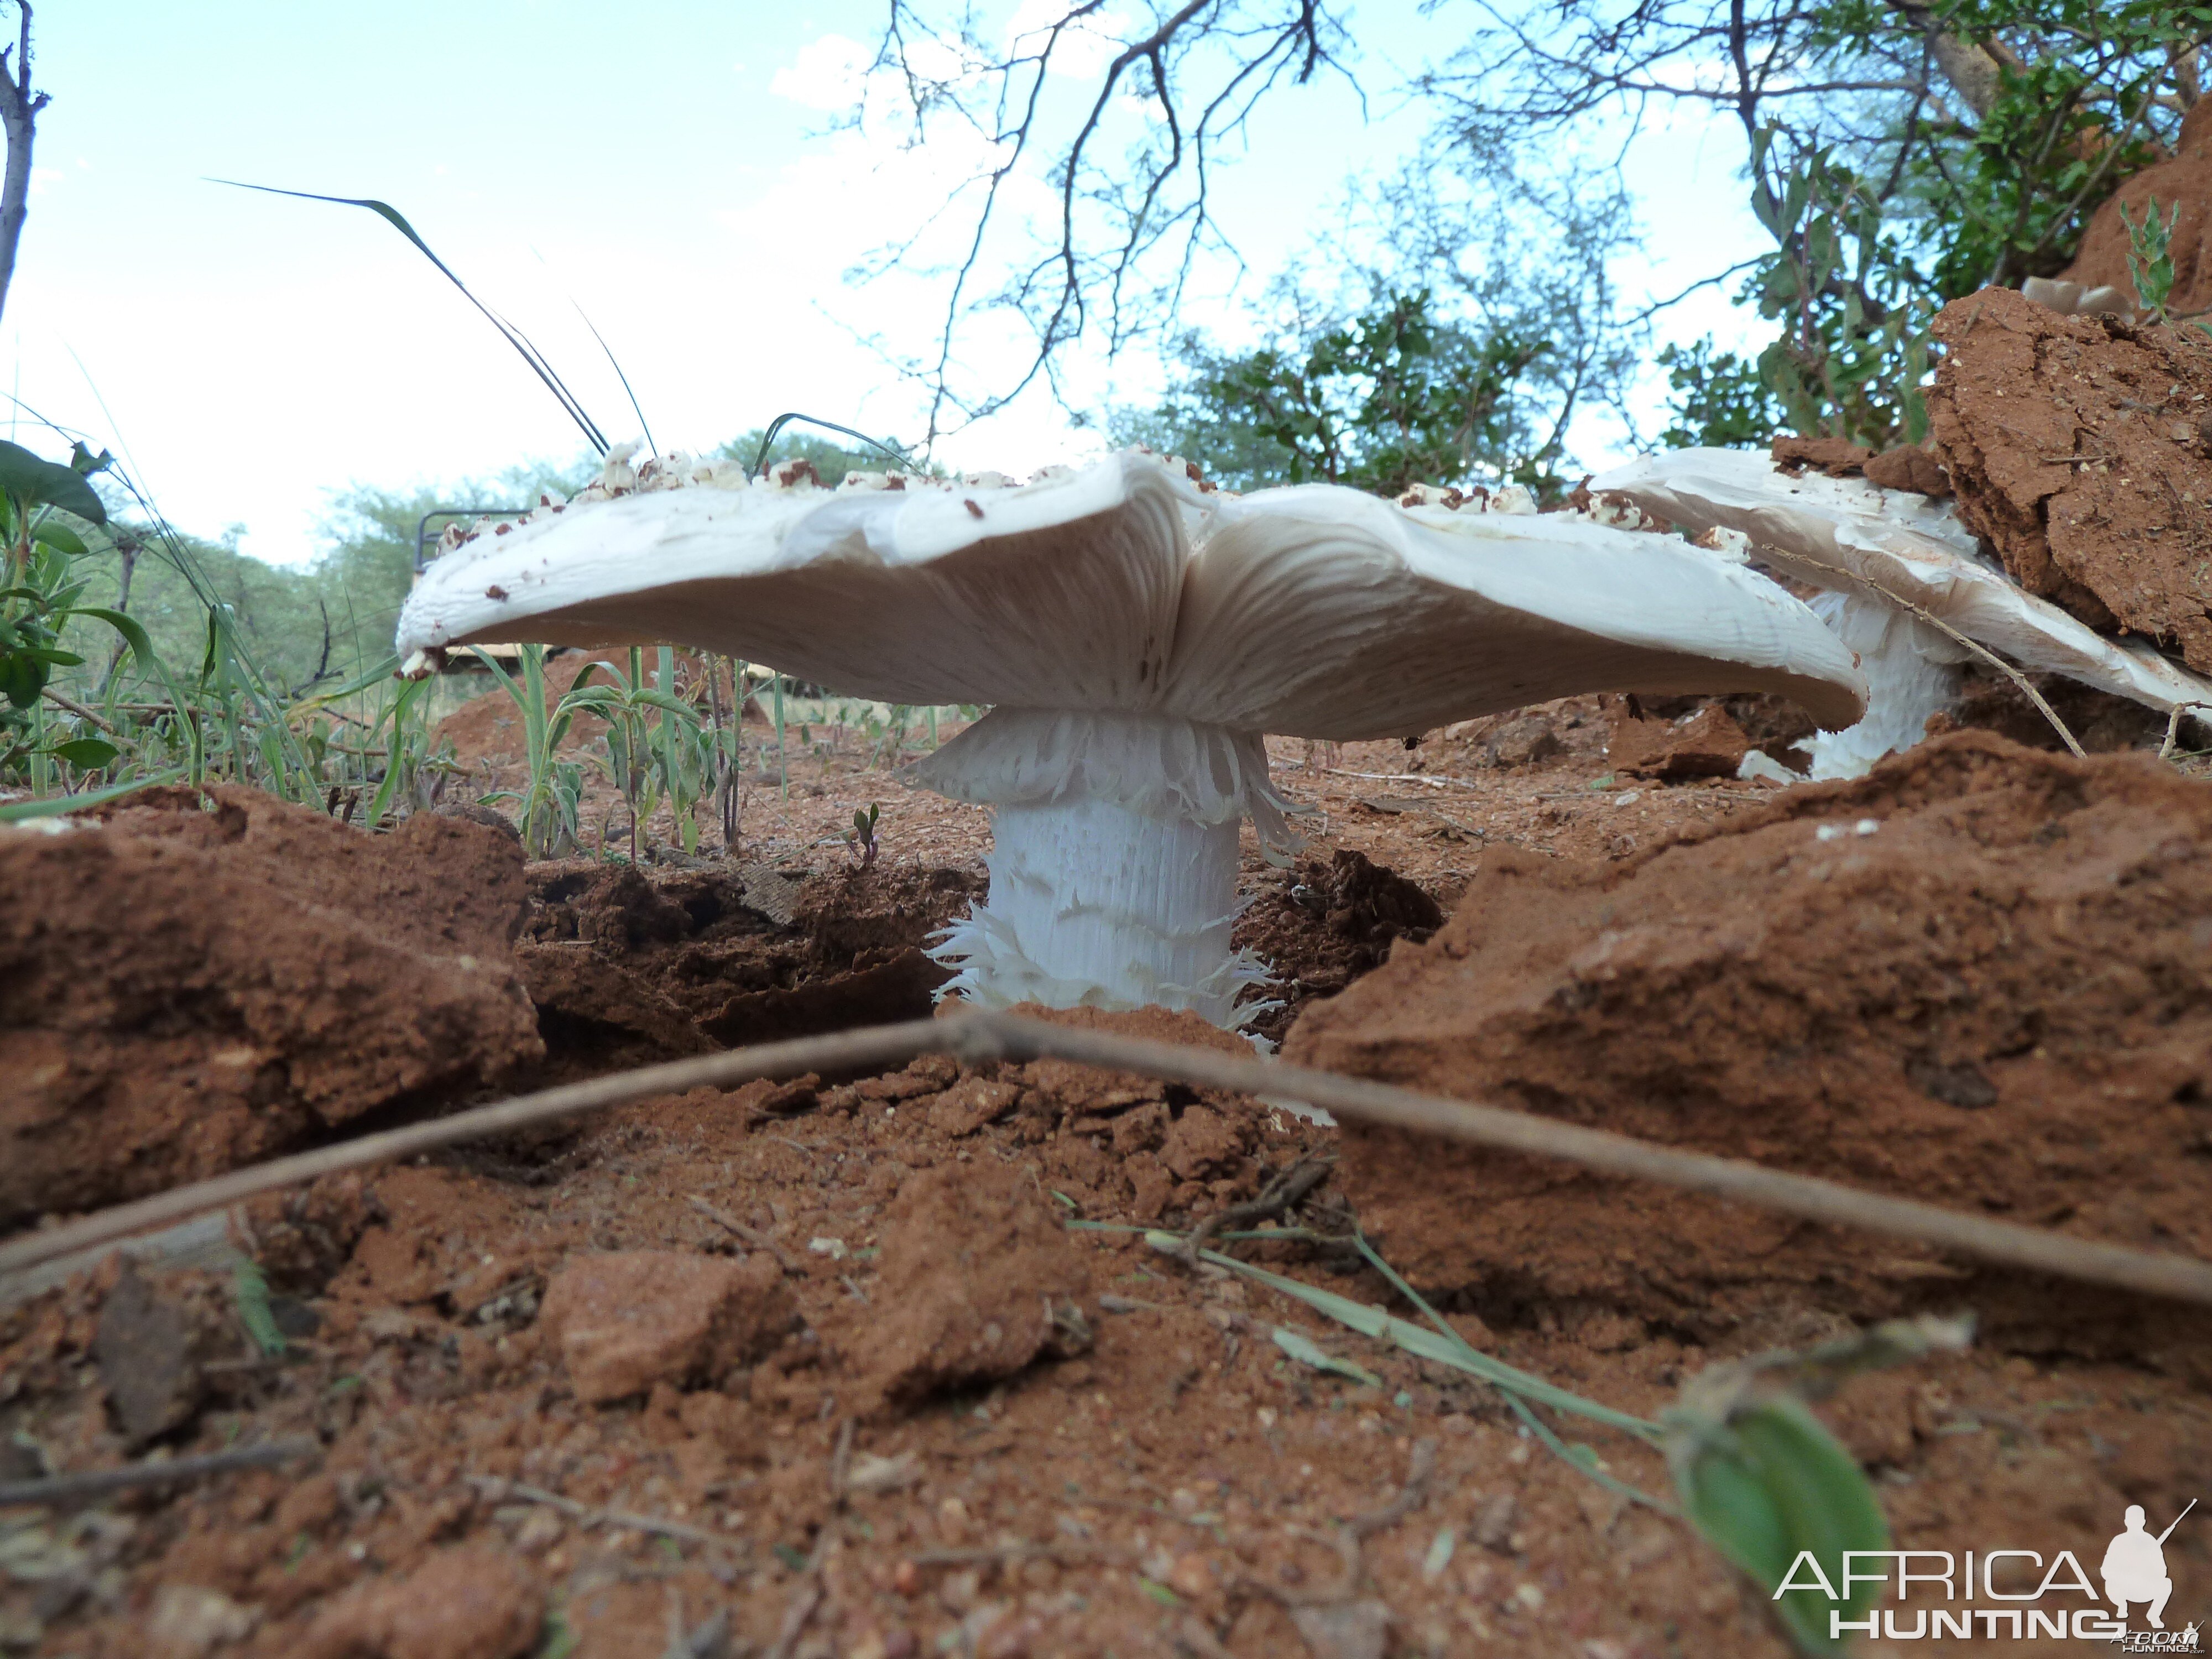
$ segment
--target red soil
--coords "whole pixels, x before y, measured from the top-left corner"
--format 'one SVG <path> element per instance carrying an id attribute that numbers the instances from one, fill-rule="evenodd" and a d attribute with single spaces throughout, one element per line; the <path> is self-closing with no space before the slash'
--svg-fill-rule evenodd
<path id="1" fill-rule="evenodd" d="M 1615 1128 L 1650 1139 L 2146 1248 L 2212 1252 L 2212 793 L 2140 757 L 2073 761 L 1971 732 L 1924 744 L 1861 781 L 1793 788 L 1765 811 L 1613 865 L 1493 855 L 1444 929 L 1300 1019 L 1285 1052 L 1297 1061 Z M 1946 1263 L 1938 1254 L 1523 1158 L 1451 1151 L 1392 1133 L 1346 1135 L 1348 1194 L 1397 1267 L 1420 1285 L 1491 1308 L 1597 1304 L 1711 1341 L 1772 1310 L 1807 1300 L 1859 1320 L 1971 1303 L 2006 1340 L 2027 1346 L 2119 1353 L 2212 1377 L 2212 1322 L 2103 1293 L 2091 1297 Z"/>
<path id="2" fill-rule="evenodd" d="M 1284 1220 L 1341 1234 L 1353 1207 L 1400 1264 L 1421 1273 L 1480 1261 L 1448 1316 L 1486 1351 L 1610 1405 L 1652 1414 L 1712 1361 L 1817 1340 L 1873 1310 L 1958 1302 L 1980 1309 L 1988 1333 L 1973 1352 L 1861 1380 L 1822 1409 L 1877 1479 L 1901 1548 L 2069 1548 L 2093 1565 L 2130 1502 L 2159 1526 L 2212 1465 L 2211 1346 L 2187 1320 L 1974 1272 L 1966 1263 L 1671 1208 L 1659 1195 L 1488 1169 L 1465 1172 L 1427 1148 L 1421 1182 L 1459 1195 L 1424 1216 L 1372 1180 L 1366 1143 L 1241 1097 L 1046 1061 L 895 1072 L 660 1097 L 580 1124 L 336 1181 L 250 1206 L 234 1236 L 267 1273 L 287 1352 L 263 1357 L 245 1336 L 229 1275 L 112 1264 L 0 1312 L 0 1480 L 304 1433 L 321 1451 L 280 1472 L 235 1474 L 75 1512 L 0 1513 L 0 1632 L 52 1659 L 1562 1654 L 1570 1659 L 1780 1659 L 1760 1599 L 1680 1524 L 1546 1452 L 1486 1388 L 1327 1323 L 1301 1304 L 1146 1250 L 1131 1233 L 1053 1224 L 1185 1226 L 1342 1147 L 1350 1181 L 1331 1176 Z M 2204 790 L 2138 760 L 2090 767 L 1961 738 L 1848 787 L 1631 783 L 1607 754 L 1614 718 L 1665 720 L 1692 708 L 1602 706 L 1590 698 L 1432 734 L 1418 747 L 1274 745 L 1280 781 L 1322 808 L 1302 858 L 1276 871 L 1250 850 L 1245 933 L 1294 973 L 1291 1047 L 1340 1042 L 1356 1062 L 1386 1069 L 1359 1033 L 1421 1011 L 1434 1029 L 1408 1052 L 1436 1085 L 1692 1141 L 2021 1218 L 2201 1249 Z M 489 830 L 477 884 L 541 994 L 552 1076 L 668 1056 L 785 1001 L 818 1012 L 891 1006 L 862 982 L 975 890 L 981 814 L 894 787 L 847 757 L 806 757 L 781 791 L 755 787 L 741 859 L 537 867 L 524 887 L 509 842 Z M 476 845 L 474 825 L 302 832 L 299 870 L 260 878 L 328 881 L 361 859 Z M 1407 1310 L 1342 1249 L 1269 1240 L 1226 1247 L 1360 1301 Z M 2166 1544 L 2171 1620 L 2212 1607 L 2212 1529 L 2185 1524 Z M 88 887 L 80 899 L 126 940 L 80 980 L 191 966 L 112 919 L 140 913 Z M 1643 927 L 1578 1012 L 1553 999 L 1581 970 L 1543 946 Z M 884 801 L 885 861 L 848 878 L 841 849 L 816 847 L 872 799 Z M 298 964 L 288 996 L 357 960 L 356 932 L 323 920 L 325 953 Z M 1648 1449 L 1607 1434 L 1592 1442 L 1615 1476 L 1663 1493 Z M 1069 1017 L 1239 1048 L 1184 1017 Z M 1293 1362 L 1279 1326 L 1380 1379 L 1378 1387 Z M 84 1028 L 71 1052 L 99 1058 L 146 1038 L 137 1024 Z M 1727 714 L 1755 741 L 1787 747 L 1777 713 L 1731 702 Z M 1547 1209 L 1487 1197 L 1522 1179 L 1554 1179 Z M 1470 932 L 1517 922 L 1488 958 L 1449 954 Z M 1761 1036 L 1824 1044 L 1825 1081 Z M 1875 817 L 1874 836 L 1819 842 L 1816 826 Z M 471 1073 L 412 1108 L 468 1103 Z M 1447 970 L 1473 975 L 1458 1015 L 1443 1006 Z M 380 920 L 397 901 L 354 893 L 352 920 Z M 1564 1058 L 1521 1041 L 1555 1022 Z M 144 912 L 221 937 L 215 917 Z"/>
<path id="3" fill-rule="evenodd" d="M 217 788 L 151 790 L 60 833 L 0 830 L 0 957 L 13 964 L 0 1008 L 0 1226 L 52 1209 L 84 1207 L 140 1195 L 286 1151 L 372 1112 L 491 1080 L 538 1055 L 538 1030 L 510 950 L 524 904 L 523 860 L 512 837 L 465 820 L 421 815 L 379 839 L 253 790 Z"/>

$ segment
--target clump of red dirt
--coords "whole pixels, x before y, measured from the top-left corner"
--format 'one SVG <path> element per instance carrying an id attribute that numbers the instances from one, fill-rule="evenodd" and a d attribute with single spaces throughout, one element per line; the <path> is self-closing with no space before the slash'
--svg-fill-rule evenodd
<path id="1" fill-rule="evenodd" d="M 0 956 L 12 965 L 0 1009 L 0 1223 L 141 1195 L 283 1152 L 379 1109 L 483 1083 L 539 1055 L 536 1022 L 509 953 L 524 902 L 523 860 L 512 838 L 465 820 L 418 815 L 387 837 L 373 837 L 258 791 L 219 787 L 145 790 L 116 807 L 43 830 L 0 829 Z"/>
<path id="2" fill-rule="evenodd" d="M 1447 928 L 1301 1019 L 1285 1048 L 1288 1058 L 2118 1243 L 2212 1255 L 2212 794 L 2141 756 L 2076 761 L 1964 732 L 1921 745 L 1859 781 L 1795 788 L 1771 805 L 1615 865 L 1490 856 Z M 1996 1325 L 2104 1326 L 2053 1337 L 2163 1358 L 2201 1322 L 2175 1311 L 1970 1273 L 1929 1249 L 1829 1230 L 1527 1158 L 1443 1150 L 1435 1140 L 1356 1132 L 1345 1150 L 1351 1196 L 1394 1263 L 1417 1283 L 1498 1304 L 1595 1302 L 1708 1336 L 1791 1297 L 1864 1319 L 1929 1304 L 1974 1304 Z"/>
<path id="3" fill-rule="evenodd" d="M 2201 673 L 2212 672 L 2212 339 L 2185 327 L 2140 328 L 2109 317 L 2064 317 L 2008 290 L 1988 289 L 1953 302 L 1938 316 L 1935 333 L 1948 349 L 1927 398 L 1935 441 L 1956 489 L 1960 520 L 1994 545 L 2009 574 L 2028 592 L 2050 599 L 2092 626 L 2146 635 Z"/>
<path id="4" fill-rule="evenodd" d="M 1948 476 L 1934 455 L 1917 446 L 1900 446 L 1881 453 L 1832 437 L 1781 435 L 1771 441 L 1771 453 L 1778 471 L 1791 477 L 1801 476 L 1808 465 L 1832 477 L 1862 476 L 1884 488 L 1940 497 L 1952 494 Z"/>
<path id="5" fill-rule="evenodd" d="M 2155 196 L 2161 221 L 2180 208 L 2168 245 L 2176 279 L 2169 303 L 2173 312 L 2185 315 L 2212 308 L 2212 100 L 2200 100 L 2184 119 L 2172 155 L 2133 175 L 2094 213 L 2073 264 L 2063 273 L 2063 279 L 2089 288 L 2111 285 L 2137 302 L 2130 260 L 2131 238 L 2120 213 L 2141 225 Z"/>
<path id="6" fill-rule="evenodd" d="M 937 1168 L 908 1181 L 888 1207 L 883 1231 L 882 1309 L 846 1310 L 844 1344 L 870 1371 L 868 1391 L 889 1404 L 910 1406 L 933 1395 L 1004 1382 L 1045 1356 L 1072 1359 L 1091 1347 L 1090 1269 L 1036 1181 L 1004 1166 Z"/>

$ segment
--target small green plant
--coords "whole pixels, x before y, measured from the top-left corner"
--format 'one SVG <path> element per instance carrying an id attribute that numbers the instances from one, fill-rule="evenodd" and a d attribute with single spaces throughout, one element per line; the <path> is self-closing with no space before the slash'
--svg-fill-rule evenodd
<path id="1" fill-rule="evenodd" d="M 280 1357 L 286 1350 L 286 1340 L 277 1325 L 270 1304 L 270 1290 L 262 1269 L 250 1259 L 240 1259 L 234 1268 L 232 1290 L 240 1322 L 260 1352 L 265 1357 Z"/>
<path id="2" fill-rule="evenodd" d="M 82 603 L 88 584 L 74 568 L 88 552 L 82 535 L 68 520 L 97 526 L 106 523 L 106 507 L 85 479 L 108 463 L 108 456 L 92 457 L 78 444 L 72 465 L 53 464 L 13 443 L 0 442 L 0 539 L 5 539 L 4 579 L 0 579 L 0 776 L 24 774 L 37 792 L 52 787 L 57 765 L 89 774 L 107 768 L 122 756 L 111 723 L 63 697 L 51 685 L 55 669 L 82 665 L 84 658 L 63 647 L 62 635 L 73 617 L 102 621 L 121 635 L 143 665 L 154 663 L 152 644 L 139 623 L 118 611 Z M 48 720 L 48 705 L 70 708 L 81 730 L 58 729 Z"/>
<path id="3" fill-rule="evenodd" d="M 533 643 L 520 647 L 520 680 L 480 647 L 471 647 L 516 704 L 524 721 L 528 781 L 523 792 L 496 791 L 483 798 L 487 801 L 509 799 L 519 803 L 519 827 L 526 854 L 534 859 L 557 858 L 575 849 L 584 781 L 581 765 L 560 757 L 559 747 L 571 726 L 593 665 L 587 665 L 557 705 L 549 708 L 544 669 L 544 647 Z"/>
<path id="4" fill-rule="evenodd" d="M 879 804 L 872 803 L 865 811 L 857 809 L 853 812 L 852 828 L 845 836 L 848 856 L 860 871 L 872 867 L 878 855 L 878 845 L 876 833 L 879 811 Z"/>
<path id="5" fill-rule="evenodd" d="M 673 695 L 672 652 L 662 647 L 659 687 L 647 684 L 641 647 L 629 649 L 626 673 L 603 660 L 586 665 L 562 704 L 564 708 L 596 714 L 606 721 L 607 769 L 629 808 L 630 859 L 635 864 L 640 857 L 639 824 L 652 816 L 662 800 L 687 795 L 695 801 L 698 792 L 684 763 L 700 725 L 696 710 Z M 595 685 L 586 683 L 594 670 L 605 668 L 612 678 L 610 684 Z M 696 847 L 696 825 L 690 840 Z"/>
<path id="6" fill-rule="evenodd" d="M 2178 202 L 2162 221 L 2157 196 L 2148 197 L 2140 222 L 2130 218 L 2124 203 L 2118 210 L 2130 238 L 2129 266 L 2144 319 L 2154 325 L 2180 320 L 2172 314 L 2170 303 L 2177 276 L 2171 252 L 2172 236 L 2180 217 L 2181 206 Z M 2197 327 L 2212 335 L 2212 323 L 2197 320 Z M 2191 313 L 2191 320 L 2202 313 Z"/>

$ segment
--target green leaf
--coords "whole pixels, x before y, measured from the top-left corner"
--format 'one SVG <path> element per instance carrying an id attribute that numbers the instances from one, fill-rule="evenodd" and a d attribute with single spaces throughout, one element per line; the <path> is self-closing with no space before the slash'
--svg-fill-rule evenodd
<path id="1" fill-rule="evenodd" d="M 1291 1358 L 1318 1370 L 1341 1376 L 1367 1385 L 1380 1387 L 1382 1379 L 1353 1362 L 1328 1354 L 1304 1335 L 1286 1328 L 1277 1327 L 1272 1334 L 1275 1345 Z"/>
<path id="2" fill-rule="evenodd" d="M 110 802 L 144 789 L 174 782 L 184 775 L 184 769 L 179 768 L 101 789 L 79 793 L 0 805 L 0 823 L 15 823 L 64 815 Z"/>
<path id="3" fill-rule="evenodd" d="M 117 745 L 103 738 L 93 737 L 84 737 L 52 744 L 46 752 L 82 769 L 96 770 L 111 764 L 121 752 Z"/>
<path id="4" fill-rule="evenodd" d="M 68 466 L 45 461 L 30 451 L 11 442 L 0 440 L 0 489 L 25 507 L 52 505 L 98 526 L 106 524 L 106 511 L 97 495 L 76 471 Z"/>
<path id="5" fill-rule="evenodd" d="M 353 198 L 269 186 L 228 179 L 213 179 L 218 184 L 289 198 L 362 208 L 375 213 L 402 234 L 489 320 L 518 352 L 600 454 L 607 453 L 608 442 L 573 395 L 528 339 L 472 293 L 453 270 L 438 257 L 404 217 L 387 203 L 373 198 Z"/>
<path id="6" fill-rule="evenodd" d="M 1830 1637 L 1832 1611 L 1855 1620 L 1872 1601 L 1876 1585 L 1862 1583 L 1847 1599 L 1832 1600 L 1792 1567 L 1808 1554 L 1830 1586 L 1842 1587 L 1846 1553 L 1884 1551 L 1890 1547 L 1887 1522 L 1871 1486 L 1856 1462 L 1796 1396 L 1778 1394 L 1740 1407 L 1723 1426 L 1677 1430 L 1698 1443 L 1669 1448 L 1685 1508 L 1702 1534 L 1772 1597 L 1771 1607 L 1801 1650 L 1811 1655 L 1840 1652 L 1844 1644 Z M 1793 1588 L 1774 1596 L 1786 1579 Z"/>
<path id="7" fill-rule="evenodd" d="M 36 543 L 51 547 L 70 556 L 79 557 L 86 556 L 88 550 L 82 539 L 66 526 L 47 520 L 35 526 L 32 532 L 32 539 Z"/>
<path id="8" fill-rule="evenodd" d="M 71 614 L 89 617 L 106 623 L 123 636 L 140 666 L 153 669 L 157 660 L 154 647 L 145 629 L 137 620 L 123 611 L 106 607 L 76 607 Z"/>
<path id="9" fill-rule="evenodd" d="M 233 1273 L 233 1291 L 241 1322 L 263 1355 L 273 1357 L 284 1353 L 287 1341 L 277 1327 L 270 1304 L 270 1290 L 264 1272 L 250 1259 L 240 1259 Z"/>

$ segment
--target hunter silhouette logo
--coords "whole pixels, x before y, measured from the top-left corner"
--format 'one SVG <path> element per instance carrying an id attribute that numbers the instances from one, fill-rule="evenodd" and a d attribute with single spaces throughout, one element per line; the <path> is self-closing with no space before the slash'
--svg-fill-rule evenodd
<path id="1" fill-rule="evenodd" d="M 2141 1505 L 2130 1505 L 2124 1513 L 2123 1531 L 2113 1537 L 2103 1558 L 2100 1572 L 2107 1596 L 2123 1623 L 2127 1620 L 2130 1602 L 2148 1602 L 2147 1621 L 2154 1631 L 2165 1629 L 2162 1615 L 2173 1586 L 2166 1569 L 2162 1545 L 2197 1503 L 2193 1498 L 2166 1530 L 2154 1536 L 2147 1533 L 2145 1511 Z"/>

